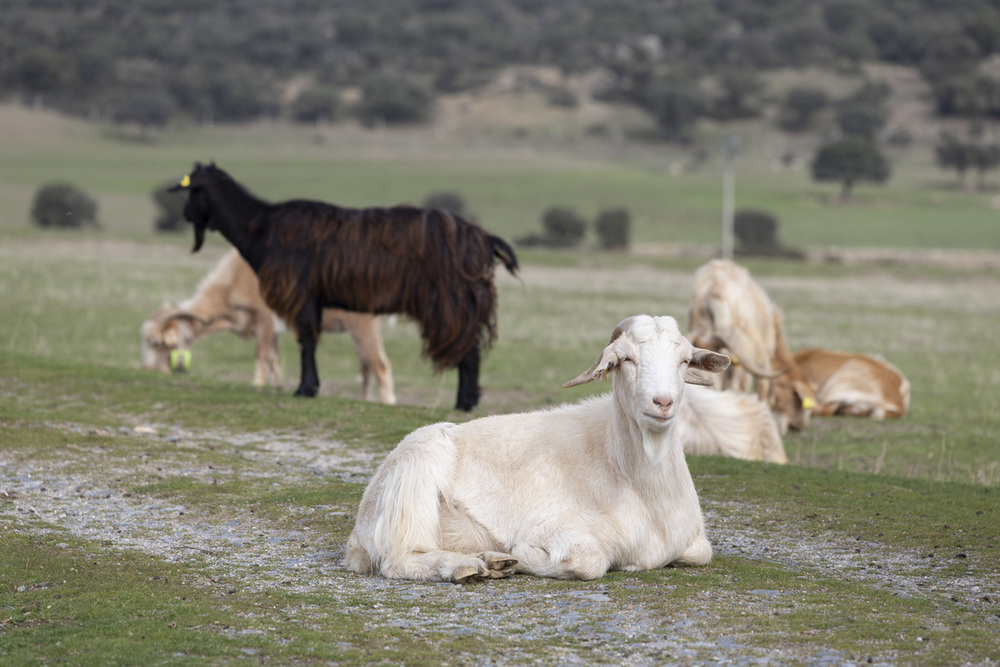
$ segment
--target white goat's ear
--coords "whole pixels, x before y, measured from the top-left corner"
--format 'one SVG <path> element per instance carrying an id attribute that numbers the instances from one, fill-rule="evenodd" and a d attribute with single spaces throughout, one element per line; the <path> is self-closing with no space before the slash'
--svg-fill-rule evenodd
<path id="1" fill-rule="evenodd" d="M 612 346 L 609 345 L 595 363 L 586 371 L 575 378 L 564 383 L 562 388 L 569 388 L 588 383 L 592 381 L 603 381 L 607 376 L 608 372 L 617 367 L 620 361 L 616 353 L 612 350 Z"/>
<path id="2" fill-rule="evenodd" d="M 689 367 L 708 372 L 717 373 L 724 371 L 730 366 L 731 358 L 727 355 L 696 347 L 690 363 Z"/>
<path id="3" fill-rule="evenodd" d="M 685 379 L 685 383 L 689 384 L 705 386 L 715 386 L 712 380 L 689 370 L 686 374 Z"/>
<path id="4" fill-rule="evenodd" d="M 575 378 L 564 383 L 562 388 L 569 388 L 588 383 L 595 380 L 600 381 L 605 379 L 609 371 L 618 366 L 620 360 L 614 349 L 614 343 L 630 325 L 633 318 L 628 318 L 620 323 L 614 330 L 608 343 L 598 359 L 588 370 Z"/>

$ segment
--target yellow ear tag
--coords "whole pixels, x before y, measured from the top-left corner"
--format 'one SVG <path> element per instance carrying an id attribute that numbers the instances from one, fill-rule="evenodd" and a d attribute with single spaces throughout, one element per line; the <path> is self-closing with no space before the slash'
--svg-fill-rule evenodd
<path id="1" fill-rule="evenodd" d="M 173 349 L 170 353 L 170 369 L 176 372 L 186 372 L 190 370 L 191 366 L 191 354 L 190 350 Z"/>
<path id="2" fill-rule="evenodd" d="M 180 186 L 186 188 L 190 186 L 190 177 L 189 175 L 185 175 L 181 180 L 180 182 Z"/>
<path id="3" fill-rule="evenodd" d="M 814 408 L 816 404 L 814 400 L 810 397 L 805 397 L 802 401 L 802 409 L 807 410 Z"/>
<path id="4" fill-rule="evenodd" d="M 730 355 L 732 365 L 735 366 L 739 365 L 739 360 L 736 355 Z"/>

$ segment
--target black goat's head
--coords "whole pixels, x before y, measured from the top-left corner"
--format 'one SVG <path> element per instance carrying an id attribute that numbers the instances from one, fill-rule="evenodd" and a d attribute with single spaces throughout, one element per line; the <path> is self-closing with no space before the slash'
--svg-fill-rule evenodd
<path id="1" fill-rule="evenodd" d="M 195 162 L 194 168 L 190 174 L 183 177 L 177 186 L 170 188 L 172 192 L 183 190 L 188 190 L 188 198 L 184 210 L 184 217 L 194 225 L 195 242 L 191 252 L 196 252 L 202 247 L 206 229 L 215 230 L 215 225 L 212 219 L 212 210 L 206 187 L 223 172 L 216 167 L 214 162 L 207 166 Z"/>

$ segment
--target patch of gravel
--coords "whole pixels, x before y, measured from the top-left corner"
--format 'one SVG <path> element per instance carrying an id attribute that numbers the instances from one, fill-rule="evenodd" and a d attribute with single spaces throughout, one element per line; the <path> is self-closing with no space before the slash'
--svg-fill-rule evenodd
<path id="1" fill-rule="evenodd" d="M 415 635 L 495 637 L 498 628 L 525 641 L 543 640 L 550 647 L 543 659 L 516 648 L 493 656 L 464 655 L 468 663 L 511 665 L 534 663 L 583 664 L 597 661 L 633 665 L 685 664 L 778 665 L 791 662 L 818 665 L 850 664 L 849 657 L 832 650 L 804 653 L 807 649 L 761 650 L 721 631 L 711 613 L 712 591 L 703 592 L 704 603 L 688 600 L 667 624 L 640 604 L 623 606 L 613 602 L 600 580 L 557 592 L 532 577 L 519 577 L 517 587 L 498 581 L 466 586 L 392 581 L 345 572 L 340 565 L 344 546 L 304 525 L 299 529 L 281 528 L 248 512 L 227 511 L 222 519 L 173 502 L 128 492 L 129 471 L 113 459 L 108 466 L 73 467 L 87 472 L 66 472 L 65 462 L 26 459 L 7 452 L 0 453 L 0 531 L 64 533 L 117 549 L 141 551 L 169 562 L 195 563 L 205 576 L 192 584 L 261 593 L 276 589 L 294 593 L 327 595 L 338 602 L 329 609 L 306 607 L 284 611 L 304 623 L 339 614 L 364 614 L 369 628 L 400 628 Z M 922 577 L 917 571 L 927 568 L 916 553 L 886 553 L 885 546 L 784 534 L 778 527 L 766 531 L 744 525 L 744 518 L 726 518 L 710 506 L 706 514 L 711 538 L 719 553 L 776 561 L 806 574 L 816 572 L 872 582 L 905 596 L 952 595 L 971 607 L 982 607 L 975 599 L 988 594 L 998 600 L 997 577 L 977 575 L 951 580 Z M 340 443 L 296 434 L 258 434 L 239 436 L 217 432 L 142 426 L 126 431 L 129 435 L 166 440 L 181 447 L 235 447 L 244 463 L 239 469 L 195 464 L 197 456 L 177 456 L 175 460 L 156 460 L 154 469 L 163 477 L 183 475 L 206 481 L 227 477 L 273 478 L 275 485 L 290 485 L 316 475 L 337 476 L 348 482 L 365 484 L 377 461 L 370 454 L 354 452 Z M 738 603 L 764 614 L 784 593 L 760 589 Z M 344 515 L 331 505 L 295 508 L 299 514 Z M 91 450 L 82 459 L 100 461 Z M 673 586 L 665 585 L 662 593 L 669 596 Z"/>
<path id="2" fill-rule="evenodd" d="M 904 598 L 941 598 L 991 615 L 1000 612 L 1000 572 L 967 570 L 963 575 L 946 574 L 957 560 L 966 558 L 959 548 L 941 550 L 933 559 L 923 552 L 900 548 L 890 549 L 884 544 L 854 538 L 797 532 L 774 521 L 760 520 L 755 509 L 739 503 L 737 513 L 715 511 L 712 507 L 737 506 L 718 502 L 707 502 L 703 499 L 707 529 L 716 552 L 779 563 L 792 570 L 820 572 L 842 580 L 859 581 L 876 586 Z M 769 524 L 766 530 L 759 528 L 760 524 Z"/>

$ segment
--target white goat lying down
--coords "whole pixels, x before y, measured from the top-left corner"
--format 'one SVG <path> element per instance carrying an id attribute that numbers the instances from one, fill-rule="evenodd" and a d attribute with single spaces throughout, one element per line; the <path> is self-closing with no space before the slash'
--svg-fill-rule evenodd
<path id="1" fill-rule="evenodd" d="M 201 282 L 195 294 L 180 304 L 164 303 L 142 324 L 141 363 L 144 368 L 170 372 L 170 355 L 172 350 L 188 350 L 194 342 L 210 334 L 221 331 L 231 331 L 245 338 L 254 336 L 256 340 L 256 360 L 253 385 L 280 384 L 281 378 L 278 351 L 277 334 L 286 329 L 285 325 L 265 303 L 260 293 L 258 278 L 236 250 L 230 250 Z M 350 334 L 360 361 L 364 397 L 370 399 L 371 375 L 375 375 L 378 386 L 378 401 L 392 405 L 396 402 L 391 366 L 383 346 L 379 318 L 371 314 L 350 312 L 332 308 L 323 310 L 322 326 L 324 331 L 337 332 L 346 331 Z"/>
<path id="2" fill-rule="evenodd" d="M 733 390 L 718 391 L 707 387 L 694 386 L 688 388 L 678 414 L 678 435 L 685 453 L 695 455 L 718 455 L 742 459 L 785 464 L 787 460 L 778 426 L 768 406 L 756 396 Z"/>
<path id="3" fill-rule="evenodd" d="M 817 405 L 815 413 L 822 416 L 845 415 L 878 419 L 903 417 L 908 411 L 910 399 L 910 384 L 900 370 L 885 360 L 870 356 L 815 348 L 797 351 L 794 356 L 797 364 L 808 380 L 816 387 Z"/>
<path id="4" fill-rule="evenodd" d="M 441 423 L 420 428 L 408 435 L 383 462 L 365 491 L 347 547 L 346 568 L 357 573 L 378 573 L 390 578 L 463 582 L 479 578 L 501 578 L 517 572 L 560 578 L 598 579 L 609 570 L 639 571 L 672 565 L 702 565 L 710 561 L 712 550 L 705 534 L 699 501 L 677 435 L 677 416 L 687 382 L 705 383 L 688 369 L 720 372 L 730 364 L 727 356 L 693 347 L 680 333 L 674 318 L 639 315 L 621 321 L 594 366 L 563 386 L 570 387 L 613 376 L 611 394 L 543 411 L 481 418 L 461 424 Z"/>

